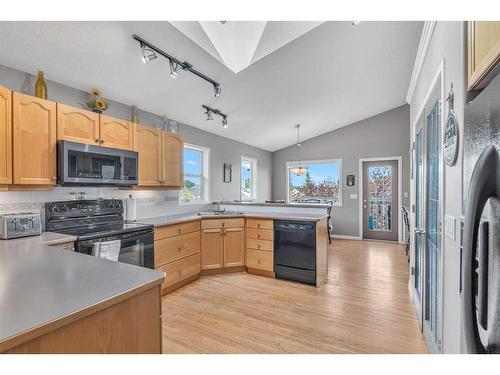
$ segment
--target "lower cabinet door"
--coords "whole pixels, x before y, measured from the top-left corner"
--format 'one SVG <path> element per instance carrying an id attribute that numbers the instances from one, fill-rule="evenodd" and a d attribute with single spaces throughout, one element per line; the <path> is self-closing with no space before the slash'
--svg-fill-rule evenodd
<path id="1" fill-rule="evenodd" d="M 257 250 L 247 249 L 246 264 L 248 268 L 252 268 L 267 271 L 273 271 L 273 252 Z"/>
<path id="2" fill-rule="evenodd" d="M 162 289 L 166 288 L 175 284 L 189 277 L 200 273 L 200 253 L 187 257 L 160 267 L 156 268 L 159 271 L 165 272 L 166 274 L 165 280 L 162 284 Z"/>
<path id="3" fill-rule="evenodd" d="M 223 238 L 221 229 L 203 229 L 201 236 L 201 270 L 223 268 Z"/>
<path id="4" fill-rule="evenodd" d="M 245 241 L 244 228 L 226 228 L 223 233 L 224 245 L 224 267 L 228 267 L 243 266 L 245 263 Z"/>

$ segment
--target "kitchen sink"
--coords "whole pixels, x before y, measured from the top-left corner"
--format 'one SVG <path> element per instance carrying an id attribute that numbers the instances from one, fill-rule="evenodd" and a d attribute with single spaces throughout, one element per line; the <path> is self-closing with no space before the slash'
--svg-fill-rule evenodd
<path id="1" fill-rule="evenodd" d="M 217 210 L 209 210 L 205 211 L 202 211 L 198 212 L 198 216 L 223 216 L 242 215 L 243 213 L 244 212 L 237 211 Z"/>

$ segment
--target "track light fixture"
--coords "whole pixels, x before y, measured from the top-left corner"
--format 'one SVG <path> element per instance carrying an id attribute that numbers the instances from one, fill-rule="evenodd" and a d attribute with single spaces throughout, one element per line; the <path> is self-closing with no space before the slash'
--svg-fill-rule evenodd
<path id="1" fill-rule="evenodd" d="M 179 68 L 179 64 L 171 60 L 169 61 L 170 69 L 170 76 L 173 78 L 177 78 Z"/>
<path id="2" fill-rule="evenodd" d="M 228 115 L 224 113 L 222 113 L 219 109 L 215 109 L 210 107 L 206 105 L 201 105 L 203 106 L 201 107 L 205 109 L 205 113 L 207 116 L 207 121 L 213 120 L 214 119 L 212 115 L 213 114 L 217 115 L 221 117 L 222 117 L 222 127 L 224 128 L 228 128 L 228 123 L 227 119 Z"/>
<path id="3" fill-rule="evenodd" d="M 164 57 L 169 61 L 170 69 L 170 73 L 173 78 L 176 78 L 178 74 L 179 68 L 185 71 L 188 71 L 208 82 L 212 84 L 214 91 L 214 97 L 219 98 L 221 94 L 221 84 L 198 71 L 193 68 L 193 65 L 186 61 L 182 62 L 182 61 L 168 54 L 162 50 L 133 33 L 132 38 L 139 42 L 142 50 L 142 59 L 144 63 L 148 63 L 149 61 L 155 59 L 160 55 Z"/>
<path id="4" fill-rule="evenodd" d="M 157 58 L 157 56 L 155 52 L 151 49 L 146 47 L 144 43 L 141 43 L 142 57 L 142 59 L 143 63 L 147 64 L 148 62 Z"/>

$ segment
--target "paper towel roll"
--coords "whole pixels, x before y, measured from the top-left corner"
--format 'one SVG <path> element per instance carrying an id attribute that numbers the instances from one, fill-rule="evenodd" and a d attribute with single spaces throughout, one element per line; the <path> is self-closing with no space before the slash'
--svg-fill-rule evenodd
<path id="1" fill-rule="evenodd" d="M 129 221 L 136 221 L 136 201 L 135 197 L 131 194 L 127 197 L 126 204 L 126 219 Z"/>

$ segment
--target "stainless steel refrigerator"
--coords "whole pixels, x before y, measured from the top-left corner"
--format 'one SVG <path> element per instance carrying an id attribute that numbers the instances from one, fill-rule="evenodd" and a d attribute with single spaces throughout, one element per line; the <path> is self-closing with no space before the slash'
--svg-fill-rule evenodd
<path id="1" fill-rule="evenodd" d="M 463 196 L 464 222 L 462 244 L 462 272 L 461 277 L 462 299 L 462 335 L 463 353 L 500 353 L 500 149 L 500 75 L 498 75 L 476 98 L 466 105 L 463 144 L 464 159 L 463 182 Z"/>

